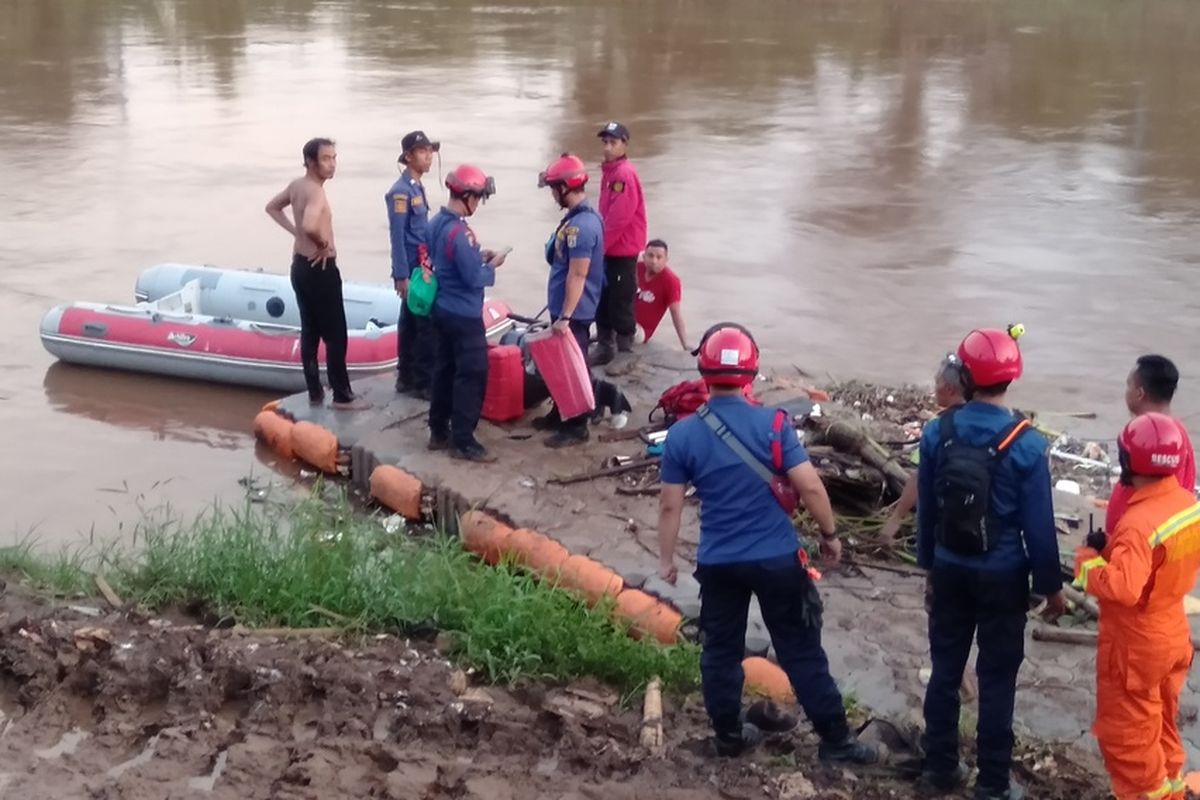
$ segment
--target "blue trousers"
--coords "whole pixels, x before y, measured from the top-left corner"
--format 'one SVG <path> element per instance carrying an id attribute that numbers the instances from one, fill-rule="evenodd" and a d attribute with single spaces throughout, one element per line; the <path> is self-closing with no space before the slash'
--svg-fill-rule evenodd
<path id="1" fill-rule="evenodd" d="M 452 445 L 461 448 L 473 443 L 475 430 L 479 422 L 485 395 L 488 372 L 487 341 L 482 314 L 471 317 L 442 313 L 435 308 L 433 315 L 434 363 L 429 423 L 432 433 L 437 436 L 449 435 Z"/>
<path id="2" fill-rule="evenodd" d="M 715 733 L 719 736 L 735 736 L 741 731 L 741 702 L 744 678 L 742 667 L 749 606 L 752 593 L 757 598 L 780 665 L 788 677 L 799 702 L 821 739 L 840 741 L 849 734 L 841 695 L 830 673 L 828 661 L 821 644 L 821 603 L 816 588 L 794 554 L 781 558 L 730 564 L 698 565 L 695 575 L 700 584 L 702 653 L 701 672 L 704 702 Z"/>
<path id="3" fill-rule="evenodd" d="M 1029 595 L 1028 576 L 1025 571 L 989 571 L 935 562 L 931 575 L 933 593 L 929 632 L 932 673 L 924 700 L 926 769 L 947 774 L 957 766 L 959 757 L 960 686 L 973 640 L 978 639 L 977 672 L 979 691 L 979 714 L 977 740 L 978 786 L 997 793 L 1008 789 L 1014 741 L 1012 730 L 1017 674 L 1024 657 L 1024 632 Z"/>

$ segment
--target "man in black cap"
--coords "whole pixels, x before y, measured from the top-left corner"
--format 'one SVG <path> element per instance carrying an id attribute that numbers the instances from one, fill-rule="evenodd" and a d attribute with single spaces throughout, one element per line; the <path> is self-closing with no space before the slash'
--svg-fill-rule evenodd
<path id="1" fill-rule="evenodd" d="M 598 209 L 604 220 L 605 283 L 596 317 L 597 341 L 591 357 L 591 364 L 601 365 L 613 360 L 616 350 L 631 352 L 636 326 L 634 309 L 637 287 L 636 268 L 638 257 L 645 246 L 647 234 L 647 216 L 642 188 L 635 166 L 626 158 L 630 132 L 621 122 L 613 121 L 606 124 L 597 134 L 603 143 L 602 182 Z"/>
<path id="2" fill-rule="evenodd" d="M 402 140 L 402 152 L 398 160 L 403 172 L 385 196 L 389 220 L 391 246 L 391 272 L 397 293 L 402 298 L 398 336 L 398 370 L 396 390 L 429 401 L 433 358 L 432 337 L 429 317 L 412 314 L 405 302 L 411 273 L 420 267 L 426 255 L 426 231 L 429 213 L 428 203 L 421 179 L 431 168 L 434 153 L 440 151 L 440 143 L 431 141 L 423 131 L 417 130 L 405 135 Z"/>

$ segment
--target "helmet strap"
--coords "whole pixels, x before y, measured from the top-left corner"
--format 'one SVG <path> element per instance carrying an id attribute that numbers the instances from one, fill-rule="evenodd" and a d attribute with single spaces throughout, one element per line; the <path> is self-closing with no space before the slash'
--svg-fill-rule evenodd
<path id="1" fill-rule="evenodd" d="M 1120 469 L 1121 469 L 1119 479 L 1120 484 L 1127 487 L 1133 487 L 1133 482 L 1134 473 L 1131 467 L 1131 460 L 1127 450 L 1118 444 L 1118 454 Z"/>

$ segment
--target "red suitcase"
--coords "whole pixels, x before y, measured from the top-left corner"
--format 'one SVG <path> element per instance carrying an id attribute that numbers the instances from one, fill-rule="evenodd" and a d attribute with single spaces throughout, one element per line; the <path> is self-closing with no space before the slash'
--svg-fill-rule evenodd
<path id="1" fill-rule="evenodd" d="M 495 422 L 506 422 L 521 418 L 524 412 L 524 386 L 525 376 L 521 349 L 514 345 L 498 345 L 488 347 L 489 369 L 482 415 L 486 419 Z"/>

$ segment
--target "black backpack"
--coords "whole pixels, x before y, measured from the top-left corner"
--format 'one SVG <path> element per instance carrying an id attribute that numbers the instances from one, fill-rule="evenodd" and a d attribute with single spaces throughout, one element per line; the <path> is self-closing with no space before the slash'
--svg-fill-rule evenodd
<path id="1" fill-rule="evenodd" d="M 991 487 L 996 466 L 1020 435 L 1031 427 L 1029 420 L 1019 415 L 988 444 L 981 446 L 969 445 L 959 439 L 953 423 L 957 409 L 949 409 L 939 419 L 940 438 L 935 473 L 935 487 L 938 509 L 935 537 L 937 542 L 952 552 L 962 555 L 980 555 L 988 552 L 993 544 L 989 530 L 996 522 L 991 506 Z"/>

